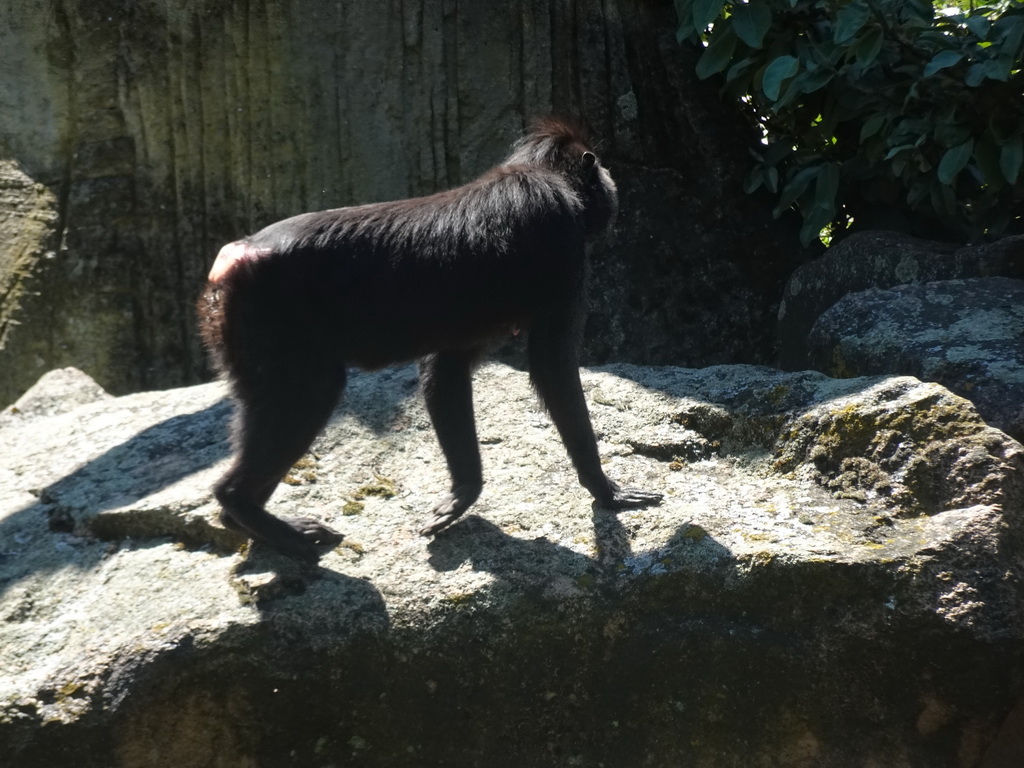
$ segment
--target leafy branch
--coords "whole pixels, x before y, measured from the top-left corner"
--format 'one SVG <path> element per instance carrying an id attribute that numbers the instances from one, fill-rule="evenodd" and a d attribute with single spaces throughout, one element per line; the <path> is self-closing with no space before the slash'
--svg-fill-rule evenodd
<path id="1" fill-rule="evenodd" d="M 919 228 L 956 238 L 978 239 L 1024 229 L 1024 76 L 1020 67 L 1024 45 L 1024 1 L 1004 0 L 978 7 L 968 0 L 939 10 L 928 0 L 676 0 L 679 38 L 704 45 L 695 70 L 700 78 L 721 77 L 723 93 L 746 103 L 766 137 L 744 185 L 750 193 L 763 186 L 778 196 L 775 215 L 793 206 L 803 216 L 802 241 L 809 244 L 824 230 L 840 228 L 880 211 L 898 215 Z"/>

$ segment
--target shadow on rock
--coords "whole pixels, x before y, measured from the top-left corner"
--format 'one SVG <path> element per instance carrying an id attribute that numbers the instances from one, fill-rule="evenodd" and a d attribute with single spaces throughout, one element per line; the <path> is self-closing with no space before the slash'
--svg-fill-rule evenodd
<path id="1" fill-rule="evenodd" d="M 0 524 L 0 591 L 28 573 L 54 570 L 69 564 L 86 569 L 106 555 L 109 545 L 94 539 L 136 539 L 135 543 L 160 543 L 159 537 L 171 536 L 186 543 L 211 543 L 220 548 L 237 548 L 238 540 L 229 531 L 211 541 L 210 531 L 223 531 L 210 526 L 203 516 L 183 514 L 200 505 L 202 501 L 182 502 L 181 508 L 168 510 L 168 505 L 159 503 L 132 511 L 116 524 L 102 518 L 105 511 L 126 507 L 158 493 L 225 458 L 230 452 L 226 427 L 231 405 L 225 399 L 195 412 L 173 416 L 143 430 L 78 467 L 74 471 L 32 493 L 39 500 L 5 517 Z"/>
<path id="2" fill-rule="evenodd" d="M 504 583 L 525 593 L 544 593 L 554 586 L 557 592 L 557 581 L 566 579 L 584 591 L 596 590 L 598 594 L 608 597 L 622 586 L 622 578 L 663 575 L 669 571 L 665 563 L 672 563 L 672 570 L 688 569 L 687 563 L 700 563 L 702 581 L 733 561 L 732 553 L 698 526 L 688 523 L 681 525 L 667 542 L 656 550 L 633 553 L 628 532 L 616 514 L 594 505 L 596 551 L 593 558 L 541 536 L 528 540 L 506 534 L 497 526 L 473 514 L 438 535 L 428 545 L 430 566 L 439 571 L 452 571 L 468 561 L 475 570 L 491 573 Z"/>
<path id="3" fill-rule="evenodd" d="M 255 606 L 267 619 L 286 614 L 288 624 L 307 620 L 318 625 L 318 634 L 329 635 L 349 634 L 353 629 L 371 630 L 376 634 L 386 633 L 389 626 L 387 610 L 380 592 L 368 579 L 353 577 L 339 571 L 294 560 L 257 544 L 249 543 L 243 558 L 231 569 L 231 582 L 243 604 Z M 334 631 L 325 631 L 321 626 L 325 621 L 338 624 Z M 287 599 L 303 595 L 302 601 Z"/>

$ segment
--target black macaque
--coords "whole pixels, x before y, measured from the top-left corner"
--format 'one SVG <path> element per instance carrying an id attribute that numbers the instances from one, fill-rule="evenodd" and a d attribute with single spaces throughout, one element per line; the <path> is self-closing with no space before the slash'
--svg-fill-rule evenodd
<path id="1" fill-rule="evenodd" d="M 603 471 L 579 378 L 578 353 L 585 312 L 586 242 L 609 225 L 617 209 L 616 187 L 577 129 L 556 119 L 543 119 L 515 144 L 505 162 L 464 186 L 426 197 L 302 214 L 271 225 L 220 250 L 198 304 L 202 337 L 216 364 L 229 381 L 238 406 L 234 431 L 236 461 L 215 487 L 224 525 L 293 557 L 315 562 L 322 547 L 335 545 L 343 536 L 313 519 L 278 519 L 264 508 L 274 489 L 323 428 L 345 387 L 347 365 L 371 369 L 418 358 L 423 396 L 451 474 L 451 492 L 438 502 L 421 534 L 433 535 L 455 522 L 480 496 L 483 480 L 472 405 L 472 368 L 495 339 L 521 328 L 527 332 L 530 380 L 558 430 L 583 486 L 607 509 L 627 509 L 659 503 L 662 494 L 618 487 Z"/>

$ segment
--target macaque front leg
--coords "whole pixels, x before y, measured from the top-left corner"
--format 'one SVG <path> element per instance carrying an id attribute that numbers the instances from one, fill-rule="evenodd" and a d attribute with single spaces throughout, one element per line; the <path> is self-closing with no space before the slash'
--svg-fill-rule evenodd
<path id="1" fill-rule="evenodd" d="M 575 342 L 571 323 L 557 324 L 549 321 L 532 329 L 529 341 L 529 362 L 531 379 L 540 398 L 550 414 L 576 470 L 581 483 L 601 506 L 613 510 L 643 507 L 659 503 L 663 498 L 663 494 L 634 488 L 623 488 L 607 477 L 601 465 L 597 446 L 579 376 Z"/>

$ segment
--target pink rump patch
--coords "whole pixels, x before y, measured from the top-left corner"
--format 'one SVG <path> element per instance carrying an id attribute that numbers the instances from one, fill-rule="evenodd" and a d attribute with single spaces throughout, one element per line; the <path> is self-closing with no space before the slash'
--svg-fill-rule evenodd
<path id="1" fill-rule="evenodd" d="M 208 280 L 214 282 L 221 280 L 233 267 L 237 263 L 244 260 L 257 258 L 270 253 L 269 249 L 254 248 L 241 241 L 237 241 L 227 244 L 221 248 L 209 273 Z"/>

